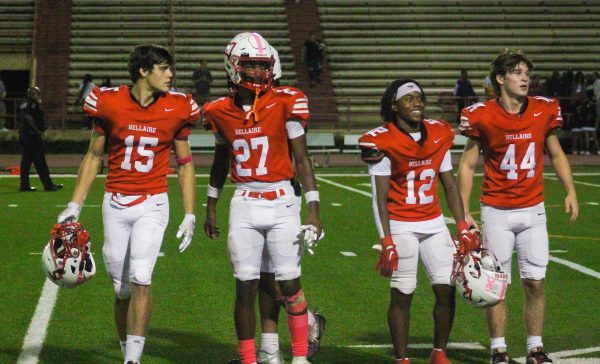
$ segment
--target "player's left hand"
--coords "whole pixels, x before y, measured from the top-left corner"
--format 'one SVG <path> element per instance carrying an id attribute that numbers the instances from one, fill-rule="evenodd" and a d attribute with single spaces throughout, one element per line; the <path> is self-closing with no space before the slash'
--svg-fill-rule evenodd
<path id="1" fill-rule="evenodd" d="M 578 216 L 579 207 L 578 204 L 577 198 L 575 194 L 576 193 L 572 193 L 567 195 L 565 199 L 565 212 L 571 214 L 569 221 L 570 223 L 574 223 Z"/>
<path id="2" fill-rule="evenodd" d="M 191 243 L 195 225 L 195 214 L 185 214 L 183 221 L 180 225 L 176 237 L 179 239 L 183 237 L 182 243 L 179 245 L 179 249 L 180 253 L 183 253 Z"/>
<path id="3" fill-rule="evenodd" d="M 301 237 L 307 250 L 311 255 L 314 255 L 314 250 L 320 240 L 324 238 L 325 234 L 322 228 L 319 235 L 317 235 L 318 228 L 313 225 L 301 225 L 300 239 Z"/>

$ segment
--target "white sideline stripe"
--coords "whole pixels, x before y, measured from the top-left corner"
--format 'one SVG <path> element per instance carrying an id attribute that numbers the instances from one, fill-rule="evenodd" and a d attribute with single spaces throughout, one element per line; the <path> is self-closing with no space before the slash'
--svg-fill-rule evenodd
<path id="1" fill-rule="evenodd" d="M 101 207 L 101 205 L 97 205 L 89 204 L 91 205 L 86 204 L 83 206 L 88 207 Z M 56 207 L 61 207 L 59 208 L 67 207 L 67 205 L 63 204 L 60 204 L 56 205 Z"/>
<path id="2" fill-rule="evenodd" d="M 568 363 L 571 364 L 598 364 L 598 357 L 586 358 L 570 358 L 568 357 L 582 355 L 596 352 L 600 352 L 600 345 L 599 347 L 595 347 L 580 349 L 561 351 L 549 354 L 555 362 L 559 362 L 562 364 Z M 514 360 L 519 363 L 526 363 L 526 357 L 515 358 Z M 556 360 L 560 358 L 560 361 Z"/>
<path id="3" fill-rule="evenodd" d="M 582 204 L 585 204 L 595 206 L 596 206 L 600 205 L 600 203 L 596 202 L 586 202 Z"/>
<path id="4" fill-rule="evenodd" d="M 566 253 L 569 251 L 565 250 L 549 250 L 550 253 Z"/>
<path id="5" fill-rule="evenodd" d="M 579 184 L 594 187 L 600 187 L 600 185 L 599 184 L 595 184 L 586 182 L 576 181 L 575 179 L 574 183 L 577 184 Z M 556 181 L 559 181 L 559 179 L 555 177 L 548 177 L 548 179 Z"/>
<path id="6" fill-rule="evenodd" d="M 345 256 L 349 257 L 353 257 L 358 255 L 357 254 L 353 252 L 343 251 L 340 252 L 340 253 Z"/>
<path id="7" fill-rule="evenodd" d="M 9 204 L 8 207 L 18 207 L 18 205 L 16 204 Z"/>
<path id="8" fill-rule="evenodd" d="M 31 321 L 25 338 L 24 339 L 22 350 L 17 360 L 17 364 L 34 364 L 38 363 L 39 357 L 47 331 L 48 323 L 51 317 L 52 313 L 57 297 L 59 287 L 46 278 L 34 315 Z"/>
<path id="9" fill-rule="evenodd" d="M 331 203 L 331 206 L 338 207 L 342 206 L 342 204 L 340 203 Z"/>
<path id="10" fill-rule="evenodd" d="M 476 342 L 472 343 L 464 342 L 458 342 L 456 343 L 448 343 L 447 348 L 451 349 L 474 350 L 483 350 L 487 348 Z M 363 345 L 347 345 L 343 347 L 350 348 L 390 348 L 393 346 L 390 344 L 367 344 Z M 419 343 L 415 344 L 409 344 L 407 347 L 415 349 L 425 349 L 432 348 L 432 344 L 426 343 Z"/>
<path id="11" fill-rule="evenodd" d="M 557 263 L 562 264 L 570 268 L 598 279 L 600 279 L 600 273 L 581 265 L 562 259 L 554 257 L 550 255 L 549 258 L 552 261 Z M 355 192 L 368 197 L 372 196 L 370 193 L 360 190 L 326 179 L 322 177 L 315 177 L 320 181 L 327 183 L 340 188 Z"/>
<path id="12" fill-rule="evenodd" d="M 553 257 L 555 256 L 550 255 L 549 260 L 559 264 L 561 264 L 587 275 L 591 276 L 597 279 L 600 279 L 600 273 L 579 264 L 566 260 L 559 258 Z"/>

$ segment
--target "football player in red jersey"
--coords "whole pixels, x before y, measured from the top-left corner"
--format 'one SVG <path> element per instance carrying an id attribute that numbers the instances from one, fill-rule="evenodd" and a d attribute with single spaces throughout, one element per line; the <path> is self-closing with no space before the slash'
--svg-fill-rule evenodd
<path id="1" fill-rule="evenodd" d="M 474 223 L 469 211 L 475 167 L 481 150 L 484 158 L 484 177 L 481 189 L 481 221 L 483 225 L 483 245 L 494 253 L 508 274 L 511 269 L 513 249 L 517 252 L 520 275 L 525 294 L 525 323 L 527 334 L 528 363 L 543 363 L 552 362 L 543 350 L 542 335 L 545 309 L 544 282 L 549 255 L 549 246 L 543 194 L 543 180 L 544 150 L 547 152 L 555 172 L 567 192 L 565 200 L 565 212 L 570 214 L 570 223 L 574 222 L 578 215 L 578 204 L 570 166 L 554 130 L 562 126 L 562 118 L 558 101 L 541 97 L 528 97 L 529 74 L 533 66 L 527 56 L 520 51 L 505 50 L 492 62 L 490 77 L 499 98 L 482 103 L 475 104 L 463 109 L 459 129 L 468 139 L 459 167 L 459 185 L 468 221 Z M 489 332 L 491 339 L 492 363 L 508 363 L 507 345 L 504 338 L 507 315 L 507 307 L 504 301 L 487 310 Z"/>
<path id="2" fill-rule="evenodd" d="M 441 210 L 437 189 L 438 176 L 444 188 L 447 203 L 457 224 L 461 248 L 464 252 L 479 248 L 477 236 L 469 231 L 456 182 L 453 174 L 449 148 L 454 142 L 454 132 L 447 122 L 428 119 L 423 116 L 426 99 L 422 88 L 416 81 L 409 79 L 397 79 L 389 85 L 381 99 L 381 115 L 385 124 L 366 133 L 359 139 L 363 160 L 369 164 L 373 193 L 373 205 L 376 224 L 381 237 L 382 252 L 376 267 L 383 276 L 391 277 L 391 298 L 388 311 L 388 320 L 397 363 L 409 363 L 408 352 L 408 338 L 411 302 L 416 285 L 417 265 L 420 258 L 428 273 L 436 299 L 434 309 L 434 346 L 429 359 L 430 363 L 450 364 L 445 352 L 454 317 L 455 301 L 455 290 L 450 281 L 453 263 L 453 243 Z"/>
<path id="3" fill-rule="evenodd" d="M 255 302 L 259 281 L 263 251 L 265 245 L 270 256 L 273 270 L 284 297 L 292 343 L 293 364 L 307 363 L 308 337 L 307 305 L 300 282 L 302 245 L 299 239 L 302 230 L 299 212 L 299 201 L 290 182 L 295 173 L 289 153 L 290 147 L 297 171 L 304 188 L 308 209 L 304 234 L 319 236 L 322 229 L 319 211 L 319 197 L 312 167 L 308 158 L 304 127 L 309 115 L 307 98 L 300 90 L 290 87 L 271 87 L 274 59 L 270 44 L 258 33 L 242 33 L 232 39 L 225 51 L 225 67 L 234 87 L 234 92 L 230 95 L 205 105 L 203 110 L 204 124 L 216 134 L 217 146 L 211 171 L 205 227 L 207 236 L 217 238 L 216 206 L 220 190 L 225 182 L 231 159 L 231 178 L 237 187 L 230 205 L 228 247 L 236 281 L 235 323 L 239 344 L 240 360 L 244 364 L 257 362 L 254 336 L 255 332 Z"/>
<path id="4" fill-rule="evenodd" d="M 152 273 L 158 256 L 169 217 L 169 208 L 166 179 L 171 149 L 175 148 L 180 187 L 182 191 L 185 216 L 177 234 L 177 238 L 184 237 L 179 249 L 182 253 L 190 244 L 194 230 L 195 174 L 188 140 L 189 128 L 199 117 L 200 110 L 190 95 L 169 91 L 173 73 L 173 58 L 165 48 L 154 45 L 142 45 L 134 48 L 129 58 L 129 72 L 134 87 L 95 88 L 85 100 L 84 111 L 95 120 L 88 151 L 80 166 L 75 189 L 67 208 L 58 216 L 58 222 L 78 219 L 80 210 L 100 167 L 104 146 L 108 145 L 108 171 L 102 208 L 104 229 L 103 257 L 116 294 L 114 316 L 126 363 L 140 363 L 152 304 L 151 285 Z"/>

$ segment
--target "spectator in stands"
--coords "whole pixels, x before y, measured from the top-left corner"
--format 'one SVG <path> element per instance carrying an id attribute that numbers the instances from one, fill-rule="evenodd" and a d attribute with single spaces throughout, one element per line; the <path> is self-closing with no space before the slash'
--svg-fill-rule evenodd
<path id="1" fill-rule="evenodd" d="M 207 60 L 202 60 L 199 68 L 194 71 L 192 77 L 193 82 L 194 86 L 194 98 L 197 104 L 201 107 L 205 102 L 210 101 L 210 89 L 213 79 L 211 72 L 207 69 Z"/>
<path id="2" fill-rule="evenodd" d="M 104 76 L 103 80 L 102 78 L 102 84 L 101 82 L 100 87 L 112 87 L 112 85 L 111 78 L 108 76 Z"/>
<path id="3" fill-rule="evenodd" d="M 590 74 L 586 81 L 585 97 L 585 101 L 581 103 L 578 109 L 580 109 L 581 119 L 582 149 L 581 153 L 585 155 L 590 155 L 593 150 L 600 155 L 600 148 L 597 135 L 596 114 L 596 105 L 593 88 L 594 76 Z"/>
<path id="4" fill-rule="evenodd" d="M 466 69 L 461 69 L 460 74 L 460 78 L 456 81 L 453 95 L 456 99 L 457 111 L 457 117 L 456 122 L 459 123 L 460 115 L 461 112 L 464 107 L 476 102 L 477 100 L 477 96 L 468 77 L 468 73 Z"/>
<path id="5" fill-rule="evenodd" d="M 598 72 L 594 72 L 594 75 L 595 79 L 592 86 L 596 105 L 596 122 L 595 127 L 598 128 L 600 123 L 600 75 Z"/>
<path id="6" fill-rule="evenodd" d="M 6 95 L 6 89 L 0 75 L 0 131 L 9 131 L 6 127 L 6 104 L 4 100 L 4 99 Z"/>
<path id="7" fill-rule="evenodd" d="M 489 100 L 495 98 L 495 93 L 493 85 L 488 74 L 486 76 L 482 85 L 484 90 L 486 99 Z"/>
<path id="8" fill-rule="evenodd" d="M 84 75 L 84 78 L 79 87 L 79 92 L 77 100 L 75 105 L 83 105 L 84 101 L 95 86 L 92 75 L 88 73 Z M 91 129 L 92 123 L 91 119 L 86 115 L 83 121 L 83 129 Z"/>
<path id="9" fill-rule="evenodd" d="M 20 105 L 19 112 L 20 129 L 19 127 L 20 141 L 22 149 L 22 158 L 20 168 L 20 191 L 25 192 L 29 192 L 36 191 L 38 188 L 30 186 L 29 173 L 32 161 L 41 180 L 44 185 L 46 191 L 59 191 L 64 186 L 61 184 L 54 184 L 51 179 L 46 161 L 42 134 L 47 129 L 48 125 L 41 107 L 41 102 L 40 89 L 37 87 L 30 87 L 27 92 L 27 99 Z"/>
<path id="10" fill-rule="evenodd" d="M 316 83 L 320 83 L 321 81 L 322 64 L 324 55 L 325 45 L 321 38 L 317 38 L 317 32 L 311 32 L 308 40 L 304 42 L 303 54 L 303 58 L 305 61 L 308 71 L 310 87 L 314 87 Z"/>
<path id="11" fill-rule="evenodd" d="M 584 154 L 583 145 L 583 132 L 582 128 L 586 118 L 584 104 L 586 99 L 585 88 L 585 79 L 583 73 L 578 70 L 573 79 L 570 89 L 569 107 L 568 109 L 572 114 L 571 121 L 572 151 L 573 155 L 579 153 Z M 565 81 L 570 77 L 567 75 Z"/>
<path id="12" fill-rule="evenodd" d="M 545 96 L 549 97 L 550 98 L 559 98 L 561 95 L 561 84 L 559 72 L 560 71 L 557 70 L 553 71 L 552 76 L 547 79 L 545 83 Z"/>
<path id="13" fill-rule="evenodd" d="M 541 96 L 543 93 L 543 87 L 542 82 L 536 74 L 532 74 L 530 78 L 528 96 Z"/>

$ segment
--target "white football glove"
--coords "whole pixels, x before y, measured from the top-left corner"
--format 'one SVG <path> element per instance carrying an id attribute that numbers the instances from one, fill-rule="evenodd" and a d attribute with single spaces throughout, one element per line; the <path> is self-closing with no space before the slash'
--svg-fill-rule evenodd
<path id="1" fill-rule="evenodd" d="M 314 255 L 314 249 L 317 245 L 320 240 L 324 238 L 325 234 L 323 229 L 321 232 L 321 235 L 317 237 L 317 228 L 312 225 L 301 225 L 301 231 L 300 235 L 308 252 L 312 255 Z"/>
<path id="2" fill-rule="evenodd" d="M 179 246 L 179 250 L 182 254 L 187 248 L 190 245 L 194 231 L 195 225 L 195 214 L 185 214 L 183 221 L 180 225 L 176 237 L 178 239 L 183 237 L 182 243 Z"/>
<path id="3" fill-rule="evenodd" d="M 81 209 L 81 205 L 75 202 L 69 202 L 66 209 L 60 213 L 57 219 L 57 223 L 61 224 L 70 220 L 74 222 L 78 220 Z"/>

